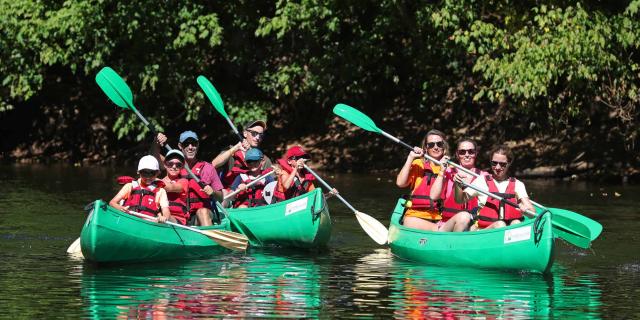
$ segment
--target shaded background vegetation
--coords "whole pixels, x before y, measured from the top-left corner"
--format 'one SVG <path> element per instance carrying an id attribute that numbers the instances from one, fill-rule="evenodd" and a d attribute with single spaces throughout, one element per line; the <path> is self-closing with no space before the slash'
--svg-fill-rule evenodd
<path id="1" fill-rule="evenodd" d="M 94 82 L 95 73 L 108 64 L 128 80 L 140 111 L 174 139 L 183 129 L 195 129 L 202 137 L 203 157 L 209 159 L 235 139 L 221 116 L 215 113 L 194 80 L 202 73 L 219 89 L 230 115 L 238 125 L 254 117 L 267 118 L 270 126 L 264 149 L 277 158 L 290 143 L 303 143 L 328 169 L 361 171 L 398 168 L 406 152 L 382 137 L 359 130 L 335 117 L 330 111 L 337 102 L 349 104 L 368 114 L 383 129 L 415 145 L 427 129 L 438 128 L 449 134 L 451 143 L 463 136 L 475 137 L 486 152 L 495 143 L 505 141 L 515 149 L 518 169 L 530 174 L 568 175 L 578 173 L 637 176 L 640 165 L 638 138 L 640 2 L 500 1 L 327 1 L 313 0 L 268 2 L 242 1 L 139 1 L 130 3 L 105 0 L 32 1 L 22 0 L 0 0 L 0 153 L 4 161 L 59 161 L 73 163 L 105 162 L 135 158 L 146 150 L 151 137 L 134 115 L 110 104 Z"/>

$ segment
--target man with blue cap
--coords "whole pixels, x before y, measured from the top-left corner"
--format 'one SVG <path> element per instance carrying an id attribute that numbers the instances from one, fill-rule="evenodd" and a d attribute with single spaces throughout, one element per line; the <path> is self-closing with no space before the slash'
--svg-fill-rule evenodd
<path id="1" fill-rule="evenodd" d="M 246 162 L 246 152 L 253 148 L 258 148 L 263 140 L 267 128 L 265 120 L 252 120 L 244 125 L 243 136 L 243 140 L 230 148 L 220 153 L 212 162 L 216 169 L 220 170 L 222 174 L 222 182 L 225 187 L 229 187 L 240 173 L 244 173 L 248 171 L 249 167 Z M 272 163 L 271 159 L 263 154 L 264 161 L 261 167 L 262 171 L 271 167 Z"/>
<path id="2" fill-rule="evenodd" d="M 210 197 L 214 197 L 217 201 L 222 201 L 223 195 L 223 187 L 219 177 L 214 167 L 209 162 L 203 161 L 197 159 L 197 154 L 199 147 L 199 138 L 195 132 L 188 130 L 180 133 L 178 146 L 184 156 L 185 161 L 195 176 L 199 178 L 200 184 L 195 181 L 183 167 L 180 173 L 183 178 L 188 179 L 189 185 L 186 202 L 190 217 L 196 216 L 198 225 L 205 226 L 211 225 L 212 206 Z M 162 146 L 166 143 L 167 139 L 164 134 L 159 133 L 156 139 L 157 145 Z"/>
<path id="3" fill-rule="evenodd" d="M 256 178 L 273 170 L 270 166 L 266 169 L 260 169 L 263 167 L 265 160 L 264 156 L 260 149 L 256 148 L 251 148 L 245 153 L 244 160 L 249 168 L 246 171 L 238 174 L 231 186 L 231 190 L 242 190 L 235 197 L 232 202 L 234 208 L 242 208 L 259 206 L 267 204 L 263 196 L 263 190 L 266 185 L 274 180 L 273 175 L 270 175 L 264 178 L 260 181 L 249 187 L 246 185 L 253 182 Z"/>

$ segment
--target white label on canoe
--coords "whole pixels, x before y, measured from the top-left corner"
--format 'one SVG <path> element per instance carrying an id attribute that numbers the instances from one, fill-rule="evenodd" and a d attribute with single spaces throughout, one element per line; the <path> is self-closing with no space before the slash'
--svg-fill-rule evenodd
<path id="1" fill-rule="evenodd" d="M 308 198 L 305 197 L 305 198 L 295 201 L 286 205 L 285 212 L 285 216 L 301 211 L 307 208 Z"/>
<path id="2" fill-rule="evenodd" d="M 528 240 L 531 238 L 531 226 L 524 226 L 526 227 L 522 227 L 509 230 L 506 230 L 504 236 L 504 243 L 510 243 Z"/>

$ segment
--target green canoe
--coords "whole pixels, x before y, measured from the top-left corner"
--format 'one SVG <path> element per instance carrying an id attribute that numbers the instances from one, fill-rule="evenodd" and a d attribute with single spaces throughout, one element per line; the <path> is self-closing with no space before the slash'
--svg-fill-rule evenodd
<path id="1" fill-rule="evenodd" d="M 144 262 L 164 260 L 191 259 L 207 258 L 230 251 L 202 234 L 168 225 L 148 221 L 122 212 L 109 206 L 103 200 L 96 200 L 93 204 L 81 232 L 81 247 L 83 255 L 89 261 L 100 263 L 123 262 Z M 223 219 L 220 225 L 201 228 L 208 229 L 229 230 L 229 223 L 228 219 Z"/>
<path id="2" fill-rule="evenodd" d="M 392 215 L 389 230 L 389 244 L 394 255 L 400 258 L 426 264 L 494 269 L 506 269 L 539 272 L 547 272 L 553 264 L 554 240 L 550 214 L 539 215 L 537 219 L 527 219 L 523 223 L 505 228 L 468 232 L 433 232 L 404 227 L 400 222 L 404 209 L 405 199 L 399 199 Z"/>
<path id="3" fill-rule="evenodd" d="M 331 232 L 331 221 L 328 207 L 321 188 L 316 189 L 301 196 L 277 203 L 259 207 L 236 209 L 227 209 L 227 213 L 232 219 L 232 231 L 241 232 L 249 238 L 251 246 L 258 247 L 270 245 L 277 245 L 285 247 L 306 248 L 314 248 L 326 246 L 330 238 Z"/>

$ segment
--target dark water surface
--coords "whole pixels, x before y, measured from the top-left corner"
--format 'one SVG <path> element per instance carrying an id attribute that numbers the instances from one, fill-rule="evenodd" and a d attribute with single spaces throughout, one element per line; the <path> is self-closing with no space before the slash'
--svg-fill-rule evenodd
<path id="1" fill-rule="evenodd" d="M 352 318 L 606 318 L 640 318 L 640 245 L 639 226 L 640 186 L 602 185 L 581 182 L 525 181 L 533 198 L 549 206 L 569 209 L 586 215 L 603 223 L 604 231 L 591 250 L 583 250 L 559 242 L 555 263 L 551 275 L 525 274 L 421 266 L 394 258 L 386 247 L 377 246 L 360 228 L 352 213 L 336 200 L 329 200 L 334 230 L 328 250 L 320 252 L 269 250 L 252 251 L 245 255 L 231 253 L 209 260 L 103 267 L 96 267 L 68 257 L 64 251 L 78 236 L 85 217 L 83 206 L 97 198 L 108 200 L 117 190 L 114 177 L 125 171 L 108 168 L 84 168 L 25 166 L 3 166 L 0 170 L 0 318 L 207 318 L 225 316 L 231 317 Z M 400 191 L 393 184 L 390 176 L 343 175 L 325 175 L 356 208 L 373 216 L 386 224 Z"/>

